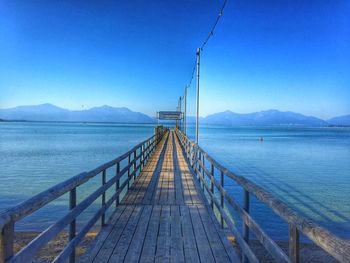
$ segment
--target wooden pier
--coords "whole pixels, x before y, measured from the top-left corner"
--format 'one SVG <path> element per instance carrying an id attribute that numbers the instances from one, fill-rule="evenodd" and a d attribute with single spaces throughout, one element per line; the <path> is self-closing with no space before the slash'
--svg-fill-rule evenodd
<path id="1" fill-rule="evenodd" d="M 214 216 L 212 210 L 208 209 L 201 194 L 197 189 L 195 180 L 189 169 L 182 152 L 177 138 L 171 131 L 161 142 L 142 173 L 135 181 L 120 204 L 108 225 L 100 234 L 89 253 L 83 257 L 82 262 L 212 262 L 239 262 L 236 254 Z"/>
<path id="2" fill-rule="evenodd" d="M 270 193 L 242 176 L 236 175 L 221 165 L 179 130 L 170 131 L 158 125 L 155 130 L 155 135 L 137 145 L 126 153 L 88 172 L 84 172 L 48 189 L 24 202 L 0 213 L 0 263 L 21 262 L 30 262 L 37 252 L 61 232 L 68 228 L 69 241 L 53 262 L 171 262 L 249 262 L 254 263 L 261 262 L 250 245 L 251 234 L 276 262 L 296 263 L 300 262 L 300 250 L 299 237 L 301 233 L 340 262 L 350 262 L 350 241 L 339 238 L 307 218 L 300 215 Z M 14 254 L 14 235 L 16 222 L 29 215 L 65 194 L 69 197 L 69 211 L 18 252 Z M 250 214 L 250 195 L 254 197 L 286 222 L 289 229 L 289 249 L 288 254 L 272 240 Z M 76 247 L 100 220 L 99 233 L 89 246 L 85 254 L 76 258 Z M 95 190 L 82 200 L 77 200 L 77 192 L 83 184 L 100 175 L 100 180 Z M 99 199 L 102 205 L 83 226 L 77 226 L 77 217 Z M 244 202 L 240 203 L 232 197 L 225 186 L 228 180 L 233 180 L 242 190 Z M 242 220 L 241 224 L 236 224 L 232 212 Z M 112 216 L 107 219 L 107 211 L 112 211 Z M 113 191 L 112 197 L 107 195 L 107 191 Z M 107 176 L 112 170 L 114 175 Z"/>

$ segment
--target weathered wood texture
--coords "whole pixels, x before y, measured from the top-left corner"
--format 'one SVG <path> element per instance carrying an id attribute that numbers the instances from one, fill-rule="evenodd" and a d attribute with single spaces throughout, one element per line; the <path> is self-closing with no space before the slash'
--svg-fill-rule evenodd
<path id="1" fill-rule="evenodd" d="M 153 157 L 148 164 L 143 170 L 141 174 L 130 188 L 128 193 L 121 202 L 121 204 L 144 204 L 161 205 L 165 204 L 172 205 L 186 205 L 202 203 L 200 195 L 195 189 L 194 184 L 194 178 L 188 169 L 185 169 L 186 163 L 185 159 L 180 150 L 173 146 L 175 138 L 171 132 L 166 144 L 163 148 L 156 151 Z M 181 154 L 179 157 L 178 152 Z"/>
<path id="2" fill-rule="evenodd" d="M 245 178 L 237 175 L 228 170 L 217 162 L 202 149 L 191 141 L 180 131 L 176 129 L 176 134 L 179 138 L 183 150 L 191 165 L 192 171 L 198 179 L 200 184 L 209 197 L 208 202 L 213 203 L 219 211 L 221 220 L 225 221 L 229 229 L 233 232 L 238 243 L 241 249 L 243 262 L 259 262 L 249 245 L 249 231 L 253 232 L 255 236 L 265 248 L 267 252 L 273 256 L 277 262 L 291 262 L 295 263 L 299 262 L 299 232 L 303 234 L 335 258 L 341 262 L 350 262 L 350 242 L 334 235 L 311 220 L 300 215 L 295 211 L 280 200 L 264 189 Z M 288 223 L 290 236 L 289 241 L 289 256 L 274 242 L 256 222 L 249 213 L 249 194 L 253 195 Z M 240 205 L 236 200 L 229 195 L 224 186 L 225 176 L 233 180 L 242 187 L 244 204 Z M 243 222 L 243 234 L 241 234 L 231 216 L 228 209 L 224 209 L 224 201 L 240 216 Z M 214 194 L 214 189 L 219 192 L 219 196 Z M 219 172 L 215 175 L 215 170 Z"/>
<path id="3" fill-rule="evenodd" d="M 69 225 L 69 243 L 53 262 L 65 262 L 68 257 L 71 263 L 75 262 L 75 248 L 97 221 L 100 217 L 103 227 L 105 220 L 105 212 L 114 202 L 118 203 L 120 194 L 133 178 L 133 183 L 136 177 L 140 174 L 140 169 L 149 158 L 162 138 L 164 143 L 164 134 L 165 130 L 157 128 L 156 135 L 137 145 L 126 153 L 113 160 L 102 165 L 91 171 L 82 173 L 50 188 L 20 204 L 4 211 L 0 213 L 0 262 L 27 262 L 44 246 Z M 14 255 L 13 254 L 14 238 L 14 225 L 20 219 L 29 215 L 67 192 L 70 192 L 69 212 L 41 233 L 27 245 Z M 98 174 L 102 174 L 102 181 L 100 186 L 92 193 L 77 205 L 76 192 L 77 187 L 83 184 Z M 82 228 L 79 233 L 76 233 L 76 218 L 98 198 L 102 196 L 102 202 L 101 207 Z M 106 182 L 106 169 L 115 168 L 117 173 L 110 179 Z M 115 193 L 106 201 L 106 191 L 114 185 Z M 120 185 L 119 181 L 126 172 L 131 170 L 132 171 L 129 177 Z M 120 170 L 122 161 L 127 158 L 129 159 L 132 155 L 132 160 Z"/>
<path id="4" fill-rule="evenodd" d="M 121 202 L 111 219 L 106 225 L 86 254 L 81 257 L 80 262 L 212 262 L 240 262 L 233 247 L 229 244 L 225 232 L 220 228 L 212 211 L 206 206 L 201 193 L 197 191 L 195 179 L 191 173 L 176 137 L 171 131 L 164 144 L 161 143 L 143 170 Z"/>
<path id="5" fill-rule="evenodd" d="M 78 261 L 83 262 L 240 262 L 232 245 L 227 238 L 227 227 L 233 234 L 240 248 L 243 262 L 259 262 L 249 244 L 249 233 L 252 232 L 256 238 L 274 258 L 276 262 L 297 263 L 299 259 L 299 233 L 302 233 L 341 262 L 350 262 L 350 248 L 349 241 L 341 239 L 311 221 L 301 216 L 273 195 L 243 177 L 235 175 L 219 164 L 197 145 L 192 142 L 180 131 L 168 132 L 163 136 L 164 129 L 156 129 L 157 134 L 132 149 L 127 153 L 89 172 L 83 173 L 49 189 L 23 203 L 0 214 L 0 262 L 28 262 L 36 252 L 66 227 L 70 226 L 69 243 L 53 262 L 75 261 L 75 248 L 97 221 L 101 219 L 102 229 L 85 254 Z M 71 193 L 69 212 L 43 232 L 18 253 L 13 255 L 14 223 L 67 192 Z M 289 256 L 267 235 L 250 214 L 249 203 L 249 195 L 253 195 L 288 223 L 290 235 Z M 76 203 L 76 188 L 98 174 L 102 176 L 101 185 L 80 203 Z M 102 200 L 101 207 L 76 234 L 75 219 L 100 196 Z M 225 177 L 235 180 L 242 187 L 244 196 L 242 205 L 229 195 L 225 187 Z M 243 224 L 241 232 L 228 211 L 234 211 L 241 217 Z M 104 215 L 108 208 L 115 203 L 117 207 L 108 222 Z M 116 175 L 107 181 L 105 170 L 113 167 Z M 112 187 L 116 191 L 107 201 L 105 192 Z M 120 162 L 124 159 L 128 160 L 126 166 L 122 167 Z M 121 201 L 119 195 L 126 190 L 126 194 Z M 218 220 L 213 210 L 219 213 Z M 122 180 L 122 176 L 127 176 L 127 180 Z"/>

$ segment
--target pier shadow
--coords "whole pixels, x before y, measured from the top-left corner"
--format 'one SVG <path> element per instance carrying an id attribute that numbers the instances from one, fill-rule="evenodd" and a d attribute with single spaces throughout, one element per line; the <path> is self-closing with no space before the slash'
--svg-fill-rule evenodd
<path id="1" fill-rule="evenodd" d="M 158 161 L 157 159 L 157 164 L 153 172 L 150 183 L 147 185 L 146 189 L 146 193 L 143 199 L 144 200 L 150 200 L 151 203 L 153 203 L 155 199 L 156 186 L 158 185 L 159 180 L 163 165 L 165 157 L 166 147 L 167 149 L 169 137 L 170 135 L 168 134 L 166 139 L 165 140 L 163 145 L 161 146 L 163 147 L 159 156 Z"/>

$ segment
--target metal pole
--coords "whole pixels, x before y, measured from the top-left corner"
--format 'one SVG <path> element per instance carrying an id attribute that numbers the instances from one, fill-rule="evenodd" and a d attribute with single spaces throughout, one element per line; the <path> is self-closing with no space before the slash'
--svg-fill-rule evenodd
<path id="1" fill-rule="evenodd" d="M 185 88 L 184 104 L 184 118 L 183 116 L 184 120 L 184 133 L 186 136 L 186 119 L 187 103 L 187 85 Z"/>
<path id="2" fill-rule="evenodd" d="M 180 113 L 182 109 L 181 110 L 182 106 L 181 108 L 182 104 L 181 106 L 182 100 L 181 96 L 180 95 L 179 102 L 179 109 Z M 179 121 L 179 128 L 181 131 L 181 119 Z M 181 117 L 181 115 L 179 116 Z"/>
<path id="3" fill-rule="evenodd" d="M 198 48 L 197 51 L 197 86 L 196 103 L 196 143 L 198 146 L 198 130 L 199 122 L 198 124 L 199 118 L 199 88 L 200 70 L 200 48 Z"/>
<path id="4" fill-rule="evenodd" d="M 178 102 L 178 106 L 177 104 L 176 111 L 180 110 L 179 109 L 179 100 Z M 178 120 L 176 118 L 176 128 L 178 128 Z"/>

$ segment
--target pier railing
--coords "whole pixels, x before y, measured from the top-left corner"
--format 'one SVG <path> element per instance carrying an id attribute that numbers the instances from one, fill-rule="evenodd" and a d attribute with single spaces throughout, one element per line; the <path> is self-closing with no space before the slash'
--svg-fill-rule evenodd
<path id="1" fill-rule="evenodd" d="M 79 174 L 46 190 L 16 206 L 6 210 L 0 214 L 0 262 L 31 262 L 31 259 L 38 251 L 67 227 L 69 227 L 69 242 L 63 250 L 55 259 L 53 262 L 65 262 L 68 258 L 70 263 L 75 262 L 75 249 L 89 231 L 100 218 L 102 227 L 105 223 L 105 215 L 108 208 L 114 203 L 118 205 L 120 199 L 119 197 L 123 191 L 129 189 L 132 177 L 133 182 L 149 159 L 155 148 L 162 138 L 165 132 L 163 128 L 156 128 L 155 135 L 137 145 L 127 152 L 115 159 L 100 166 L 93 170 Z M 14 243 L 15 223 L 67 193 L 69 193 L 69 212 L 41 233 L 27 245 L 14 255 Z M 77 188 L 96 176 L 101 176 L 101 185 L 97 186 L 97 189 L 79 203 L 77 203 Z M 103 199 L 102 200 L 101 206 L 81 229 L 77 233 L 76 218 L 99 198 Z M 106 178 L 106 170 L 115 167 L 115 175 L 107 181 Z M 106 201 L 106 190 L 115 188 L 112 196 Z M 120 181 L 121 177 L 128 175 L 124 181 Z"/>
<path id="2" fill-rule="evenodd" d="M 259 261 L 249 244 L 249 235 L 251 231 L 272 257 L 278 262 L 298 263 L 300 250 L 299 245 L 299 234 L 302 233 L 313 242 L 340 262 L 350 262 L 350 244 L 348 240 L 341 239 L 309 219 L 304 217 L 299 214 L 286 204 L 261 187 L 255 184 L 249 180 L 230 171 L 221 165 L 197 145 L 190 140 L 185 134 L 176 128 L 176 133 L 179 139 L 184 152 L 194 173 L 199 181 L 203 191 L 208 195 L 211 208 L 219 210 L 219 215 L 222 226 L 226 225 L 233 234 L 241 250 L 242 256 L 242 262 L 249 262 L 254 263 Z M 250 195 L 254 196 L 285 221 L 289 226 L 289 251 L 288 255 L 274 242 L 254 219 L 250 214 Z M 243 205 L 240 205 L 238 201 L 230 195 L 225 187 L 225 178 L 229 178 L 235 181 L 243 190 Z M 227 209 L 226 204 L 237 213 L 243 222 L 242 231 L 238 229 Z M 214 175 L 219 173 L 219 177 Z"/>

